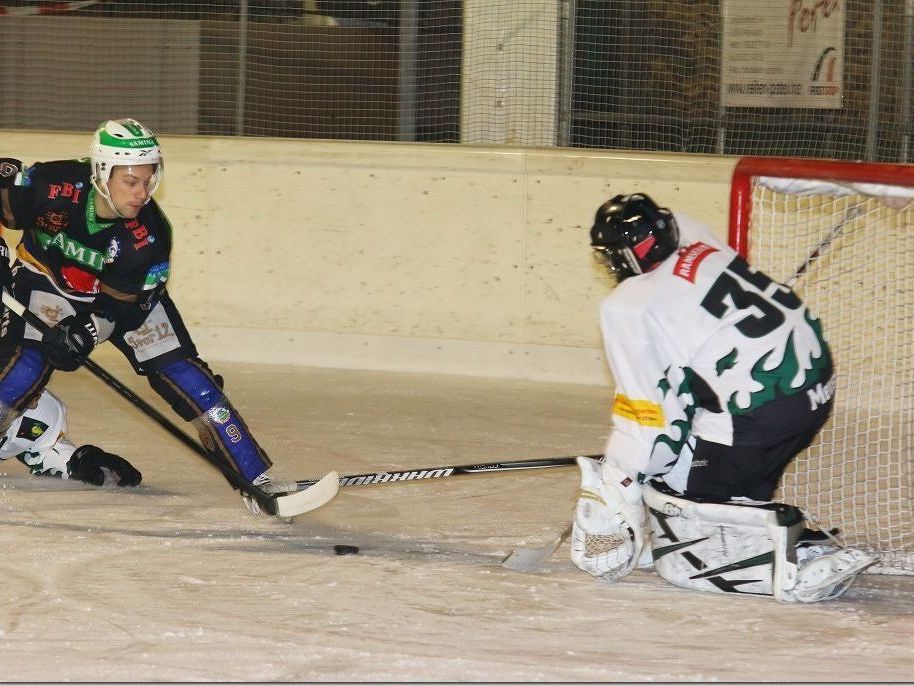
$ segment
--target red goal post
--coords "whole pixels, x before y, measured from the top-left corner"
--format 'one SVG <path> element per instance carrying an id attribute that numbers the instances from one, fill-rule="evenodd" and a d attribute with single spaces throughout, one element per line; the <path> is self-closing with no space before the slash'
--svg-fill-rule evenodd
<path id="1" fill-rule="evenodd" d="M 887 164 L 808 159 L 746 157 L 736 163 L 731 186 L 729 236 L 730 245 L 773 279 L 792 285 L 820 319 L 835 360 L 837 383 L 835 411 L 815 443 L 790 466 L 777 497 L 806 509 L 826 526 L 841 527 L 846 544 L 879 553 L 883 561 L 876 571 L 914 574 L 914 165 Z"/>

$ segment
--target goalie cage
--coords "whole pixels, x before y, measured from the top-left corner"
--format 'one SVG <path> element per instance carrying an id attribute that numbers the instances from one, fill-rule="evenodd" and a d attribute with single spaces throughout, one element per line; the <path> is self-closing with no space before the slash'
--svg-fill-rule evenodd
<path id="1" fill-rule="evenodd" d="M 795 460 L 785 475 L 776 499 L 803 507 L 825 527 L 840 526 L 845 544 L 879 554 L 882 561 L 872 572 L 914 574 L 914 462 L 911 443 L 914 430 L 914 165 L 749 157 L 736 163 L 731 190 L 729 243 L 753 265 L 786 284 L 800 272 L 793 287 L 821 320 L 835 360 L 837 387 L 834 413 L 812 446 Z"/>

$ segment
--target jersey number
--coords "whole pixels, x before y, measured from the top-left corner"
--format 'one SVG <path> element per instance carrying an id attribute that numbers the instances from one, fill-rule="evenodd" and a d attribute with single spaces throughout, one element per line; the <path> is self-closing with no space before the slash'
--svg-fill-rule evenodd
<path id="1" fill-rule="evenodd" d="M 702 307 L 713 316 L 720 319 L 734 306 L 740 310 L 755 310 L 734 325 L 740 332 L 749 338 L 760 338 L 772 332 L 786 320 L 784 314 L 772 301 L 792 310 L 800 307 L 802 303 L 794 293 L 785 287 L 774 282 L 763 273 L 752 270 L 742 258 L 737 257 L 728 266 L 711 287 L 701 303 Z M 747 290 L 734 276 L 740 277 L 755 290 Z M 776 289 L 769 298 L 763 294 L 773 283 Z"/>

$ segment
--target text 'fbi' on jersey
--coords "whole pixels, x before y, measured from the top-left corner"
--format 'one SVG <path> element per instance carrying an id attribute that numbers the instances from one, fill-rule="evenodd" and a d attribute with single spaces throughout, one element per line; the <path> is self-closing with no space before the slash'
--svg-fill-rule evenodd
<path id="1" fill-rule="evenodd" d="M 90 166 L 84 159 L 33 164 L 24 170 L 17 185 L 11 190 L 10 199 L 16 227 L 24 231 L 19 256 L 25 263 L 51 276 L 60 290 L 69 295 L 84 296 L 97 294 L 104 285 L 107 291 L 129 299 L 141 299 L 144 294 L 168 279 L 171 244 L 171 227 L 163 212 L 151 198 L 134 219 L 100 219 L 96 213 L 97 194 L 90 181 Z"/>

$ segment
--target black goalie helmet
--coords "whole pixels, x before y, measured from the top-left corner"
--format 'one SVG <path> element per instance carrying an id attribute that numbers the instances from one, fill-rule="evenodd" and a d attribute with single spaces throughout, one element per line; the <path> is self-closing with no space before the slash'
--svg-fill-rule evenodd
<path id="1" fill-rule="evenodd" d="M 598 208 L 590 235 L 592 248 L 599 259 L 620 281 L 628 277 L 648 272 L 674 252 L 679 246 L 679 228 L 671 210 L 657 206 L 652 199 L 643 194 L 616 195 Z"/>

